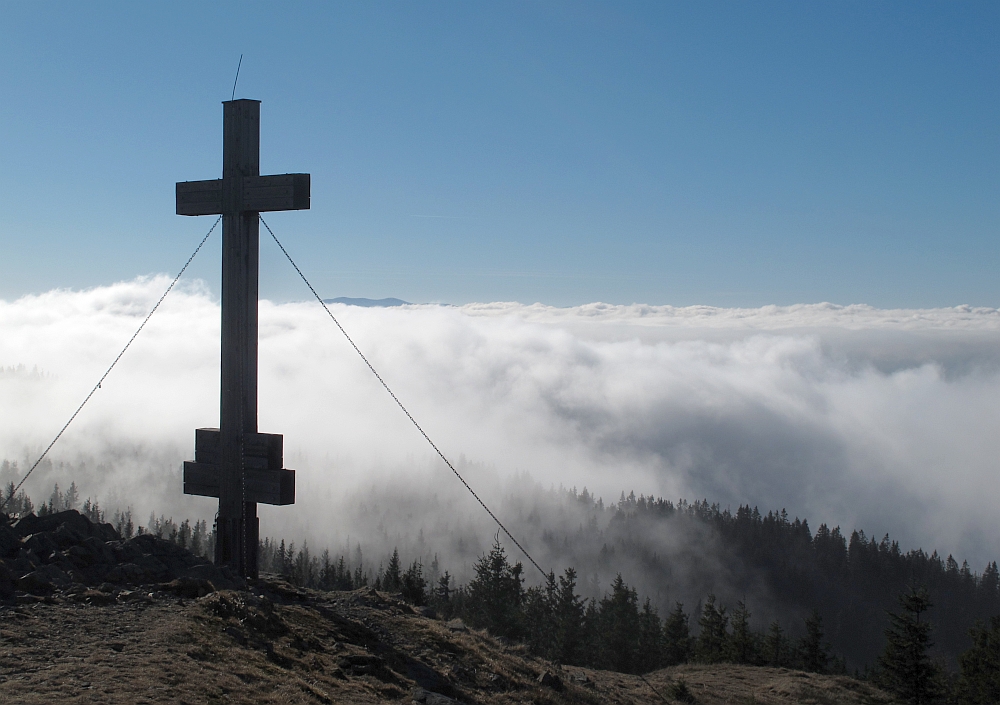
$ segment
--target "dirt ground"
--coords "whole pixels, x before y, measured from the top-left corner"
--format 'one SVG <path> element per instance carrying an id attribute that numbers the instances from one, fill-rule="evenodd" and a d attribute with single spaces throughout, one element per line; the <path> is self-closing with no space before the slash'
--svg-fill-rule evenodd
<path id="1" fill-rule="evenodd" d="M 420 703 L 448 705 L 447 697 L 471 704 L 654 703 L 675 702 L 679 679 L 685 683 L 693 703 L 835 704 L 888 703 L 888 699 L 874 688 L 846 677 L 821 676 L 788 670 L 731 666 L 680 666 L 640 677 L 549 664 L 485 634 L 428 617 L 391 596 L 370 589 L 327 593 L 298 590 L 272 577 L 242 592 L 225 591 L 190 600 L 159 592 L 133 591 L 105 597 L 94 591 L 0 607 L 0 703 L 281 703 Z"/>

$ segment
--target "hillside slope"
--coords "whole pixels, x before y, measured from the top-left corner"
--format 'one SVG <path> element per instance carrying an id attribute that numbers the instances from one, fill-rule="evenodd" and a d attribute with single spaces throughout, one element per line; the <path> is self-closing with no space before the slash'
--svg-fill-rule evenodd
<path id="1" fill-rule="evenodd" d="M 298 703 L 421 703 L 447 705 L 450 697 L 466 703 L 672 703 L 672 688 L 680 677 L 698 703 L 888 703 L 883 693 L 852 679 L 791 671 L 730 666 L 682 666 L 641 677 L 575 668 L 562 668 L 529 656 L 520 645 L 510 645 L 457 623 L 446 623 L 428 616 L 395 597 L 369 589 L 346 592 L 324 592 L 296 589 L 274 576 L 266 576 L 246 590 L 214 592 L 198 598 L 196 582 L 186 597 L 183 582 L 128 590 L 109 587 L 72 594 L 58 591 L 46 597 L 18 596 L 17 603 L 0 607 L 0 701 L 24 703 Z"/>

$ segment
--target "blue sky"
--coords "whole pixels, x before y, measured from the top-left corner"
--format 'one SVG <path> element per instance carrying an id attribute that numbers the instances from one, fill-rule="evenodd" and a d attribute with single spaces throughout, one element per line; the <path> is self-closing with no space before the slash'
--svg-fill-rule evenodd
<path id="1" fill-rule="evenodd" d="M 212 220 L 174 216 L 173 182 L 218 177 L 221 172 L 221 101 L 229 98 L 237 61 L 244 54 L 237 96 L 262 99 L 262 171 L 312 173 L 312 211 L 272 214 L 268 220 L 324 296 L 400 297 L 412 301 L 517 301 L 569 305 L 592 301 L 739 306 L 826 301 L 892 306 L 1000 305 L 999 221 L 1000 5 L 987 3 L 790 2 L 786 3 L 401 3 L 189 3 L 6 3 L 0 35 L 0 298 L 59 287 L 86 287 L 179 268 Z M 307 297 L 272 245 L 262 241 L 262 295 L 281 301 Z M 191 275 L 218 281 L 218 237 Z"/>

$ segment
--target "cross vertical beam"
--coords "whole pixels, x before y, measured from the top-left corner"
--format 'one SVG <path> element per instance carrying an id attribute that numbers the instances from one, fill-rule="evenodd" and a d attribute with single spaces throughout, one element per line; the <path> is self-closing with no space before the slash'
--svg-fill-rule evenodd
<path id="1" fill-rule="evenodd" d="M 245 474 L 245 436 L 257 432 L 259 212 L 244 210 L 243 185 L 246 176 L 259 176 L 260 102 L 253 100 L 235 100 L 224 103 L 222 196 L 223 200 L 221 394 L 220 402 L 221 460 L 219 491 L 219 513 L 216 531 L 216 562 L 233 568 L 240 575 L 256 578 L 259 525 L 255 501 L 247 501 Z"/>
<path id="2" fill-rule="evenodd" d="M 176 183 L 176 211 L 178 215 L 221 214 L 223 218 L 220 428 L 196 429 L 195 460 L 184 462 L 184 493 L 219 498 L 216 532 L 215 562 L 230 567 L 239 575 L 256 579 L 259 524 L 255 508 L 258 502 L 280 505 L 295 503 L 295 471 L 283 468 L 283 440 L 280 434 L 262 434 L 257 431 L 259 220 L 259 212 L 310 208 L 310 174 L 259 175 L 260 101 L 243 99 L 224 102 L 223 153 L 223 179 Z"/>

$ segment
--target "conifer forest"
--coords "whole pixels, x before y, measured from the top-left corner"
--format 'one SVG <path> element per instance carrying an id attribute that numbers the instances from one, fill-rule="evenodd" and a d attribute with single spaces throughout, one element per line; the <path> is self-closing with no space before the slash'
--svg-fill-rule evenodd
<path id="1" fill-rule="evenodd" d="M 553 531 L 548 538 L 582 561 L 536 580 L 497 538 L 472 566 L 471 578 L 461 584 L 453 577 L 456 566 L 443 565 L 437 556 L 402 556 L 398 549 L 381 559 L 366 559 L 359 543 L 353 552 L 338 553 L 278 538 L 263 538 L 258 549 L 261 570 L 285 576 L 294 585 L 321 590 L 351 590 L 367 587 L 393 593 L 443 619 L 457 619 L 510 641 L 525 643 L 532 652 L 554 662 L 640 674 L 680 663 L 728 663 L 794 668 L 820 673 L 842 673 L 869 679 L 909 702 L 996 703 L 1000 697 L 1000 575 L 995 561 L 977 571 L 955 559 L 917 549 L 904 552 L 896 541 L 821 525 L 814 532 L 806 520 L 746 506 L 730 511 L 705 502 L 676 502 L 631 494 L 608 506 L 585 491 L 561 490 L 561 500 L 605 516 L 607 522 L 580 528 L 576 543 Z M 23 492 L 13 496 L 13 483 L 6 488 L 10 512 L 43 514 L 75 507 L 93 521 L 110 521 L 124 538 L 148 531 L 210 558 L 215 537 L 205 520 L 179 521 L 153 514 L 141 525 L 128 509 L 107 513 L 94 499 L 81 502 L 75 484 L 62 491 L 57 484 L 48 500 L 37 505 Z M 724 599 L 710 590 L 695 597 L 668 594 L 677 571 L 695 571 L 710 560 L 726 566 L 726 594 L 744 591 L 737 599 Z M 651 552 L 648 537 L 667 529 L 685 536 L 701 535 L 700 547 L 711 546 L 716 556 L 687 555 L 688 566 Z M 582 572 L 591 570 L 594 557 L 606 567 L 619 568 L 603 591 Z M 665 589 L 652 595 L 632 585 L 636 565 L 645 587 L 658 577 Z M 595 553 L 589 557 L 575 544 L 597 542 Z"/>

